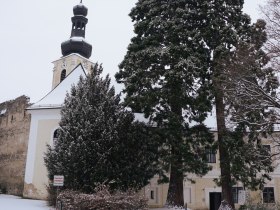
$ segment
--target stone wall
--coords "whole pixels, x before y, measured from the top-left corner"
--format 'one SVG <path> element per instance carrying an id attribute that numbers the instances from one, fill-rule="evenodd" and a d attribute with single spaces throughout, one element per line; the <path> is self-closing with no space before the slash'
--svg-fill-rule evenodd
<path id="1" fill-rule="evenodd" d="M 21 96 L 13 100 L 4 102 L 0 104 L 0 188 L 4 189 L 9 194 L 22 195 L 24 183 L 24 174 L 29 134 L 30 124 L 30 116 L 25 109 L 29 106 L 29 98 L 25 96 Z"/>

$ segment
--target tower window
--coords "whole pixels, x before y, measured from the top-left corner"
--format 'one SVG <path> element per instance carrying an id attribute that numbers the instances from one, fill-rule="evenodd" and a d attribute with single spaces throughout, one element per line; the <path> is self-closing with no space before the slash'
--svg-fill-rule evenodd
<path id="1" fill-rule="evenodd" d="M 154 200 L 152 199 L 154 199 L 154 191 L 152 189 L 150 192 L 150 199 Z"/>
<path id="2" fill-rule="evenodd" d="M 78 22 L 77 24 L 77 28 L 80 29 L 81 27 L 81 22 Z"/>
<path id="3" fill-rule="evenodd" d="M 64 68 L 61 73 L 60 82 L 61 82 L 65 79 L 66 75 L 66 70 Z"/>
<path id="4" fill-rule="evenodd" d="M 58 144 L 57 143 L 59 132 L 61 130 L 57 129 L 54 131 L 53 138 L 53 145 L 54 147 Z"/>

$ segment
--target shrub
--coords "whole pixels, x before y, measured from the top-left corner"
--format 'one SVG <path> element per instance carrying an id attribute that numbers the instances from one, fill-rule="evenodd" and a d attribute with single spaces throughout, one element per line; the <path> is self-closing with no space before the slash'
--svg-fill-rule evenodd
<path id="1" fill-rule="evenodd" d="M 255 204 L 249 203 L 245 205 L 244 205 L 239 209 L 242 210 L 278 210 L 280 209 L 280 205 L 276 203 L 277 204 L 267 204 L 259 203 Z"/>
<path id="2" fill-rule="evenodd" d="M 148 210 L 147 204 L 147 200 L 142 196 L 134 192 L 121 192 L 109 193 L 108 187 L 102 186 L 97 191 L 95 194 L 86 194 L 80 193 L 76 191 L 66 190 L 60 193 L 58 197 L 58 201 L 61 201 L 63 209 L 72 210 L 130 210 Z"/>

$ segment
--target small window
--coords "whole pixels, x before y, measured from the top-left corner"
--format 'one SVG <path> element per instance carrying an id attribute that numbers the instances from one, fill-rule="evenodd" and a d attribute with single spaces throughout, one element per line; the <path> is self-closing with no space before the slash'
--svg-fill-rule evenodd
<path id="1" fill-rule="evenodd" d="M 150 192 L 150 199 L 154 200 L 154 191 L 152 189 Z"/>
<path id="2" fill-rule="evenodd" d="M 57 129 L 54 131 L 53 138 L 53 146 L 55 147 L 57 144 L 59 132 L 61 130 Z"/>
<path id="3" fill-rule="evenodd" d="M 262 145 L 265 151 L 269 154 L 271 153 L 271 149 L 270 145 Z"/>
<path id="4" fill-rule="evenodd" d="M 262 145 L 261 151 L 262 159 L 264 160 L 268 158 L 271 158 L 271 149 L 270 145 Z"/>
<path id="5" fill-rule="evenodd" d="M 265 187 L 263 191 L 263 203 L 274 203 L 275 201 L 274 192 L 274 188 L 272 187 Z"/>
<path id="6" fill-rule="evenodd" d="M 242 191 L 243 189 L 243 187 L 232 187 L 232 192 L 234 203 L 238 203 L 240 201 L 238 199 L 239 191 Z"/>
<path id="7" fill-rule="evenodd" d="M 64 68 L 61 73 L 60 82 L 61 82 L 65 79 L 66 75 L 66 70 Z"/>
<path id="8" fill-rule="evenodd" d="M 216 151 L 215 150 L 210 148 L 206 148 L 205 152 L 206 150 L 206 158 L 208 159 L 206 159 L 208 163 L 216 163 Z"/>

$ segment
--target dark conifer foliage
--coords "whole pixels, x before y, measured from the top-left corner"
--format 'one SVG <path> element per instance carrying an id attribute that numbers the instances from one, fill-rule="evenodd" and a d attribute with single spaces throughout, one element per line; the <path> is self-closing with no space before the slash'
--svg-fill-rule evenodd
<path id="1" fill-rule="evenodd" d="M 125 84 L 125 104 L 134 111 L 141 112 L 152 122 L 156 124 L 162 140 L 161 155 L 161 162 L 166 170 L 170 173 L 169 187 L 167 199 L 167 204 L 180 206 L 184 205 L 183 196 L 183 182 L 186 172 L 196 173 L 203 176 L 209 169 L 203 157 L 204 147 L 211 144 L 212 136 L 209 131 L 202 123 L 211 109 L 211 100 L 209 96 L 211 91 L 210 76 L 208 65 L 210 58 L 210 52 L 205 46 L 202 35 L 199 30 L 205 26 L 204 18 L 207 1 L 197 0 L 180 0 L 176 1 L 160 0 L 139 0 L 135 7 L 131 11 L 130 15 L 135 24 L 135 35 L 131 40 L 126 56 L 119 66 L 120 70 L 116 75 L 117 82 Z"/>
<path id="2" fill-rule="evenodd" d="M 65 179 L 65 188 L 82 191 L 87 193 L 94 192 L 95 187 L 101 184 L 108 185 L 111 190 L 123 190 L 134 189 L 138 190 L 147 184 L 148 182 L 157 172 L 158 149 L 157 140 L 152 140 L 151 129 L 141 122 L 135 121 L 133 113 L 125 109 L 120 103 L 120 99 L 119 95 L 115 95 L 114 87 L 110 87 L 110 80 L 108 75 L 103 79 L 101 76 L 102 70 L 101 66 L 96 65 L 92 68 L 92 72 L 85 78 L 81 78 L 77 85 L 72 87 L 71 92 L 67 94 L 64 105 L 61 112 L 60 133 L 56 146 L 53 148 L 49 146 L 45 157 L 45 161 L 48 171 L 49 177 L 52 181 L 54 175 L 64 175 Z"/>

